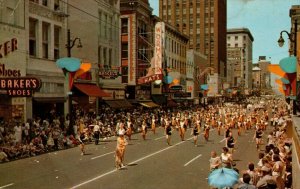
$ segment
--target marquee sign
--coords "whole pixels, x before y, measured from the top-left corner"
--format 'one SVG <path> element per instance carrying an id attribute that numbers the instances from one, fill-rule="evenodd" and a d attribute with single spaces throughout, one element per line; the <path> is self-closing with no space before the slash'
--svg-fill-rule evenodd
<path id="1" fill-rule="evenodd" d="M 25 97 L 26 96 L 32 96 L 34 90 L 38 90 L 41 86 L 41 82 L 39 79 L 32 77 L 19 77 L 15 78 L 0 78 L 0 89 L 2 89 L 6 90 L 8 95 L 11 96 Z"/>
<path id="2" fill-rule="evenodd" d="M 142 77 L 138 79 L 138 84 L 150 83 L 151 82 L 158 80 L 162 80 L 163 76 L 162 74 L 154 74 L 156 75 L 151 75 L 146 77 Z"/>
<path id="3" fill-rule="evenodd" d="M 115 79 L 121 75 L 120 70 L 120 68 L 115 66 L 110 67 L 112 68 L 107 68 L 101 65 L 99 67 L 99 77 L 102 79 Z"/>
<path id="4" fill-rule="evenodd" d="M 118 68 L 116 69 L 99 69 L 99 77 L 103 79 L 114 79 L 121 75 Z"/>

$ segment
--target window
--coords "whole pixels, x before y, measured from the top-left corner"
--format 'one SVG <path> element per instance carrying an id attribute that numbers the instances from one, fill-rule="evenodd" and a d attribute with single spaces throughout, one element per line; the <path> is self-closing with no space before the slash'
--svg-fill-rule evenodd
<path id="1" fill-rule="evenodd" d="M 121 50 L 122 50 L 121 57 L 123 59 L 128 59 L 128 43 L 122 43 Z"/>
<path id="2" fill-rule="evenodd" d="M 29 54 L 32 56 L 36 56 L 36 34 L 37 20 L 30 18 L 29 21 Z"/>
<path id="3" fill-rule="evenodd" d="M 54 59 L 59 59 L 60 57 L 59 49 L 60 37 L 60 28 L 56 26 L 54 26 Z"/>
<path id="4" fill-rule="evenodd" d="M 238 45 L 239 44 L 235 43 L 235 47 L 238 47 Z"/>
<path id="5" fill-rule="evenodd" d="M 44 22 L 42 24 L 42 46 L 43 56 L 41 57 L 46 58 L 48 58 L 48 47 L 49 43 L 48 45 L 49 41 L 49 24 Z"/>
<path id="6" fill-rule="evenodd" d="M 30 1 L 35 3 L 39 3 L 39 0 L 30 0 Z"/>
<path id="7" fill-rule="evenodd" d="M 128 32 L 128 18 L 122 18 L 121 21 L 121 33 L 123 34 L 127 34 Z"/>
<path id="8" fill-rule="evenodd" d="M 112 64 L 112 49 L 109 49 L 108 54 L 109 52 L 108 57 L 108 65 L 111 66 Z"/>
<path id="9" fill-rule="evenodd" d="M 107 48 L 104 47 L 103 50 L 103 64 L 106 65 L 107 65 Z"/>
<path id="10" fill-rule="evenodd" d="M 59 0 L 55 0 L 54 3 L 54 10 L 59 10 L 60 8 L 59 4 Z"/>
<path id="11" fill-rule="evenodd" d="M 48 0 L 42 0 L 42 5 L 47 6 L 48 6 Z"/>
<path id="12" fill-rule="evenodd" d="M 235 36 L 235 40 L 238 40 L 238 36 Z"/>

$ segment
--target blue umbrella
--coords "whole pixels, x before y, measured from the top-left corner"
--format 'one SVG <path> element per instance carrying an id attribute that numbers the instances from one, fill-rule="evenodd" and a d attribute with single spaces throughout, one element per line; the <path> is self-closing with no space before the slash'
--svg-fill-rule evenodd
<path id="1" fill-rule="evenodd" d="M 220 188 L 229 187 L 231 187 L 238 182 L 239 176 L 239 175 L 235 170 L 226 168 L 219 168 L 221 169 L 217 169 L 213 171 L 212 171 L 208 177 L 208 181 L 209 185 Z"/>

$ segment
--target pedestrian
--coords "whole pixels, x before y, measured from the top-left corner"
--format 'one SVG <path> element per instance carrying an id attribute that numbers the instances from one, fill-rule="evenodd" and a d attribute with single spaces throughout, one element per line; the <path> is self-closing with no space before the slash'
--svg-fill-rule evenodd
<path id="1" fill-rule="evenodd" d="M 118 134 L 117 143 L 115 154 L 115 165 L 117 169 L 119 169 L 123 167 L 124 167 L 124 157 L 125 153 L 126 145 L 128 145 L 126 138 L 124 137 L 125 131 L 126 130 L 119 130 Z"/>
<path id="2" fill-rule="evenodd" d="M 222 165 L 223 167 L 228 168 L 232 168 L 233 159 L 232 158 L 232 154 L 230 154 L 228 149 L 227 147 L 223 147 L 222 149 L 223 153 L 222 151 L 220 158 L 221 156 Z"/>
<path id="3" fill-rule="evenodd" d="M 250 183 L 251 178 L 249 174 L 248 173 L 244 173 L 243 176 L 243 183 L 239 184 L 238 189 L 256 189 L 256 186 L 251 184 Z"/>
<path id="4" fill-rule="evenodd" d="M 97 124 L 95 124 L 93 128 L 93 132 L 95 145 L 98 145 L 100 136 L 100 126 Z"/>
<path id="5" fill-rule="evenodd" d="M 151 121 L 151 128 L 154 135 L 156 132 L 156 120 L 154 115 L 153 114 Z"/>
<path id="6" fill-rule="evenodd" d="M 204 127 L 204 137 L 207 142 L 209 138 L 210 125 L 209 124 L 205 124 Z"/>
<path id="7" fill-rule="evenodd" d="M 85 155 L 85 146 L 84 142 L 85 138 L 85 133 L 82 131 L 78 131 L 77 139 L 79 142 L 79 146 L 81 153 L 81 155 Z"/>
<path id="8" fill-rule="evenodd" d="M 211 157 L 209 161 L 210 163 L 210 171 L 212 171 L 219 168 L 222 164 L 221 158 L 218 156 L 217 157 L 217 153 L 214 151 L 211 152 Z"/>
<path id="9" fill-rule="evenodd" d="M 260 126 L 258 125 L 255 131 L 255 133 L 253 139 L 254 140 L 255 138 L 256 144 L 256 149 L 259 150 L 259 146 L 261 143 L 262 138 L 263 134 L 263 132 Z"/>
<path id="10" fill-rule="evenodd" d="M 200 130 L 200 125 L 194 124 L 193 130 L 192 131 L 194 143 L 195 146 L 197 146 L 198 134 L 199 136 Z"/>
<path id="11" fill-rule="evenodd" d="M 184 141 L 185 133 L 186 130 L 185 125 L 185 121 L 183 117 L 182 117 L 179 122 L 180 125 L 179 130 L 180 137 L 182 141 Z"/>
<path id="12" fill-rule="evenodd" d="M 146 120 L 143 120 L 142 124 L 141 128 L 142 126 L 142 134 L 141 132 L 143 140 L 146 140 L 147 129 L 147 125 Z"/>
<path id="13" fill-rule="evenodd" d="M 230 130 L 229 135 L 226 140 L 226 145 L 229 150 L 229 153 L 233 154 L 235 142 L 235 140 L 231 131 Z"/>
<path id="14" fill-rule="evenodd" d="M 131 120 L 131 118 L 128 118 L 127 124 L 127 128 L 126 135 L 127 135 L 129 140 L 131 140 L 132 132 L 133 127 L 132 129 L 133 126 Z"/>
<path id="15" fill-rule="evenodd" d="M 170 122 L 168 118 L 166 118 L 165 123 L 165 133 L 168 146 L 169 145 L 171 145 L 170 141 L 171 141 L 172 128 Z"/>

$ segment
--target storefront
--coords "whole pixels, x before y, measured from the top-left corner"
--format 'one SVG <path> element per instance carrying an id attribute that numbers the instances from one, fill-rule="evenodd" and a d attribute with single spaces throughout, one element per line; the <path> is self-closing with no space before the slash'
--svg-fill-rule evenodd
<path id="1" fill-rule="evenodd" d="M 33 84 L 30 80 L 30 78 L 26 79 L 26 59 L 25 42 L 24 38 L 25 33 L 22 28 L 17 28 L 6 25 L 0 25 L 0 31 L 1 35 L 0 40 L 0 121 L 21 120 L 26 120 L 26 98 L 31 95 L 32 95 L 34 88 Z"/>

